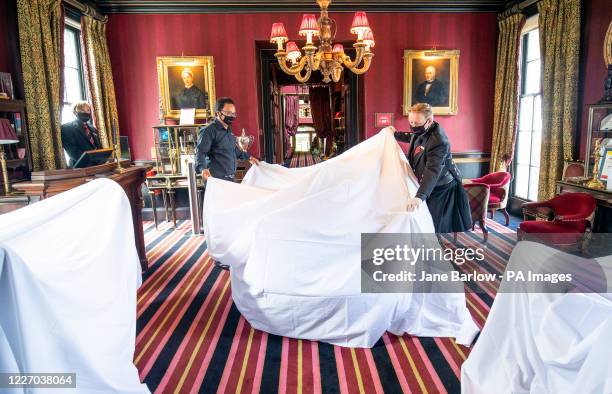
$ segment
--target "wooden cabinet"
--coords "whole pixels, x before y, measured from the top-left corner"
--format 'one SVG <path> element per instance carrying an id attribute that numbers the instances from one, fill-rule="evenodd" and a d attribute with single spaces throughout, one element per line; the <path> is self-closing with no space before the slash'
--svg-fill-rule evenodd
<path id="1" fill-rule="evenodd" d="M 601 148 L 603 151 L 604 156 L 605 154 L 606 148 L 612 149 L 612 103 L 604 104 L 588 105 L 589 113 L 585 157 L 585 177 L 591 177 L 593 173 L 594 159 L 594 148 L 597 140 L 601 139 Z M 605 155 L 600 162 L 601 165 L 605 158 Z"/>
<path id="2" fill-rule="evenodd" d="M 7 118 L 16 132 L 19 139 L 18 143 L 14 144 L 2 145 L 6 156 L 6 164 L 9 182 L 11 184 L 29 179 L 32 166 L 28 133 L 25 109 L 25 102 L 21 100 L 10 100 L 0 99 L 0 118 Z M 4 193 L 3 177 L 0 173 L 0 194 Z"/>

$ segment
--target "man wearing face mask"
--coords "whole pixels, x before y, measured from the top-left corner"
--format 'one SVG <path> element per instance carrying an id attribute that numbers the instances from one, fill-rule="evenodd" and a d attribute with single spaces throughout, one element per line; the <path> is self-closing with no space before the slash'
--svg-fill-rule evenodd
<path id="1" fill-rule="evenodd" d="M 224 97 L 218 99 L 215 105 L 216 117 L 214 121 L 204 128 L 200 129 L 198 139 L 196 150 L 196 171 L 201 171 L 204 179 L 212 177 L 234 182 L 237 163 L 237 159 L 248 160 L 253 164 L 258 165 L 260 161 L 238 148 L 235 137 L 231 130 L 231 125 L 236 118 L 236 109 L 233 101 L 230 98 Z M 218 261 L 214 261 L 215 265 L 222 269 L 228 270 L 229 266 L 221 263 Z M 207 156 L 210 160 L 209 165 L 206 161 Z"/>
<path id="2" fill-rule="evenodd" d="M 83 152 L 91 150 L 102 149 L 99 134 L 97 130 L 91 123 L 91 106 L 86 102 L 82 101 L 74 104 L 73 108 L 73 112 L 76 118 L 74 121 L 61 125 L 61 135 L 63 147 L 69 158 L 68 166 L 72 167 L 76 161 L 80 158 Z"/>
<path id="3" fill-rule="evenodd" d="M 471 214 L 468 200 L 461 181 L 461 175 L 453 161 L 449 142 L 444 130 L 434 119 L 431 106 L 425 103 L 420 103 L 411 107 L 409 117 L 412 133 L 395 133 L 396 139 L 403 142 L 411 142 L 407 157 L 412 168 L 419 182 L 419 188 L 415 196 L 407 201 L 407 211 L 413 211 L 419 207 L 422 202 L 426 201 L 437 233 L 463 232 L 471 228 Z"/>
<path id="4" fill-rule="evenodd" d="M 211 176 L 230 181 L 234 181 L 236 171 L 237 159 L 244 160 L 248 160 L 253 164 L 259 165 L 259 161 L 255 158 L 244 152 L 237 146 L 236 139 L 231 130 L 231 126 L 236 118 L 236 109 L 233 101 L 230 98 L 224 97 L 218 99 L 215 105 L 216 117 L 213 122 L 199 131 L 198 140 L 196 150 L 196 171 L 201 171 L 204 180 Z M 206 157 L 208 157 L 210 162 L 206 163 Z"/>

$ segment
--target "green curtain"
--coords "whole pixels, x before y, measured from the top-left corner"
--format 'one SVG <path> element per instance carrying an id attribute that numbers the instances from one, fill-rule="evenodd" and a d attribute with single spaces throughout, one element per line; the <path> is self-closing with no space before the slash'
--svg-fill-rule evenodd
<path id="1" fill-rule="evenodd" d="M 31 152 L 32 161 L 34 170 L 49 170 L 64 167 L 65 163 L 61 139 L 60 118 L 62 103 L 62 70 L 63 32 L 64 24 L 61 0 L 17 0 L 20 50 Z"/>
<path id="2" fill-rule="evenodd" d="M 95 119 L 95 123 L 99 131 L 102 144 L 106 147 L 111 147 L 114 137 L 117 142 L 119 134 L 116 99 L 109 52 L 106 37 L 106 21 L 101 21 L 86 15 L 81 19 L 87 81 Z M 116 136 L 112 136 L 114 130 Z"/>
<path id="3" fill-rule="evenodd" d="M 580 0 L 541 0 L 538 4 L 541 57 L 542 93 L 542 137 L 538 196 L 539 200 L 551 199 L 555 194 L 555 182 L 561 179 L 564 160 L 572 160 L 572 142 L 577 124 L 577 105 L 579 70 L 580 24 L 581 13 Z"/>
<path id="4" fill-rule="evenodd" d="M 490 171 L 495 172 L 501 169 L 512 156 L 515 148 L 519 96 L 518 91 L 519 71 L 518 67 L 519 59 L 519 47 L 522 28 L 525 22 L 525 18 L 523 14 L 518 13 L 499 20 L 499 31 L 497 55 L 494 106 L 494 114 Z"/>

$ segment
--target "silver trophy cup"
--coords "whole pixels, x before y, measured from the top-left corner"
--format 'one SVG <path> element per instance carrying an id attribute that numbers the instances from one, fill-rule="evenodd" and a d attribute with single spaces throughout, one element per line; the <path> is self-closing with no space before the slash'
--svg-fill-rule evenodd
<path id="1" fill-rule="evenodd" d="M 252 145 L 254 141 L 254 136 L 250 135 L 246 135 L 246 133 L 244 129 L 242 129 L 242 134 L 236 138 L 236 142 L 238 146 L 242 151 L 247 152 L 250 148 Z"/>

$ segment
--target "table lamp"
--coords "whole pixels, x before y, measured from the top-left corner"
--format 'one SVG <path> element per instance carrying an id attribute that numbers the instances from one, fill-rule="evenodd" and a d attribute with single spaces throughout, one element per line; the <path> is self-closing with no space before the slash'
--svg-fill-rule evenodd
<path id="1" fill-rule="evenodd" d="M 6 156 L 2 145 L 18 143 L 19 140 L 13 128 L 8 119 L 4 118 L 0 118 L 0 165 L 2 173 L 4 185 L 4 189 L 5 195 L 10 194 L 10 186 L 9 182 L 7 169 L 6 164 Z"/>

